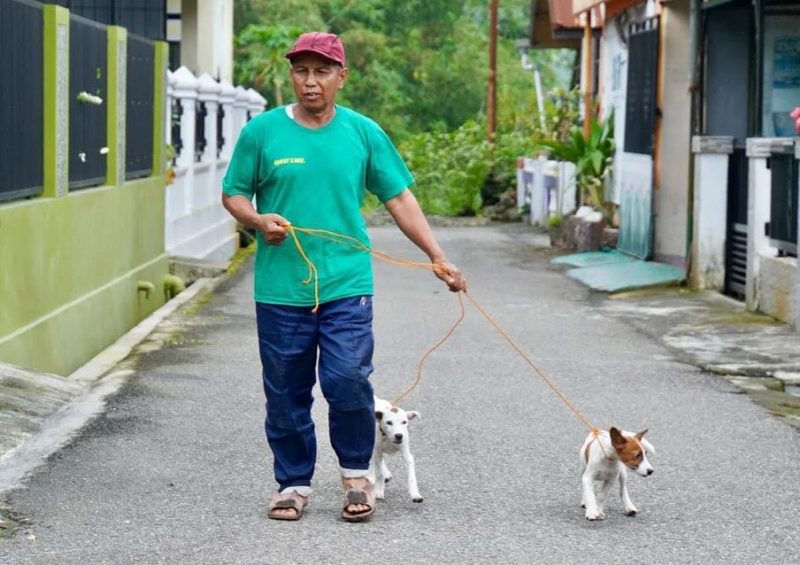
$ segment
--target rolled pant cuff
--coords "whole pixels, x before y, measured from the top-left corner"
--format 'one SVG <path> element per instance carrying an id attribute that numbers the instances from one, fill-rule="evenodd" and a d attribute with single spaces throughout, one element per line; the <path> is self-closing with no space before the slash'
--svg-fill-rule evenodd
<path id="1" fill-rule="evenodd" d="M 340 467 L 341 476 L 348 479 L 353 478 L 360 478 L 368 476 L 368 469 L 351 469 Z"/>
<path id="2" fill-rule="evenodd" d="M 312 487 L 308 486 L 290 486 L 281 490 L 279 494 L 287 494 L 293 492 L 295 492 L 301 496 L 308 497 L 313 491 Z"/>

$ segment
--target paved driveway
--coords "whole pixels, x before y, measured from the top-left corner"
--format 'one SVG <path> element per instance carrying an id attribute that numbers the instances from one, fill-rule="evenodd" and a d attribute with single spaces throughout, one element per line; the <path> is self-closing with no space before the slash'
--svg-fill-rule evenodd
<path id="1" fill-rule="evenodd" d="M 447 252 L 468 276 L 471 291 L 595 424 L 635 430 L 646 427 L 658 451 L 652 478 L 632 477 L 628 488 L 641 513 L 633 519 L 624 516 L 617 496 L 610 500 L 606 522 L 588 523 L 581 512 L 578 455 L 586 430 L 471 307 L 456 335 L 429 359 L 421 385 L 402 404 L 423 414 L 411 431 L 423 504 L 413 504 L 405 491 L 402 463 L 394 461 L 395 478 L 371 523 L 353 525 L 339 521 L 340 497 L 335 461 L 327 440 L 325 402 L 315 404 L 320 451 L 313 501 L 298 524 L 267 521 L 264 507 L 272 487 L 270 457 L 261 433 L 262 406 L 249 268 L 223 286 L 204 308 L 180 321 L 184 329 L 162 348 L 143 355 L 129 384 L 110 402 L 107 411 L 29 480 L 28 486 L 7 498 L 6 506 L 32 523 L 0 543 L 0 562 L 7 563 L 490 563 L 798 563 L 800 437 L 726 382 L 680 362 L 657 341 L 597 305 L 603 300 L 548 266 L 546 254 L 524 226 L 437 229 Z M 392 398 L 410 384 L 423 351 L 441 337 L 458 312 L 456 298 L 428 273 L 377 264 L 375 388 L 380 396 Z M 420 258 L 392 227 L 372 230 L 376 249 Z"/>

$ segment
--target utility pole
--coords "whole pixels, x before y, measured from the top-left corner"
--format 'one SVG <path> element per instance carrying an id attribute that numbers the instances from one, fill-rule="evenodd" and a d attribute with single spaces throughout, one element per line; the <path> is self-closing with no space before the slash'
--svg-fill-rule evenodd
<path id="1" fill-rule="evenodd" d="M 487 135 L 489 143 L 493 145 L 495 136 L 496 124 L 496 70 L 497 48 L 498 8 L 498 0 L 490 0 L 490 23 L 489 46 L 489 69 L 488 82 L 487 105 Z"/>
<path id="2" fill-rule="evenodd" d="M 587 141 L 591 135 L 594 102 L 592 94 L 593 84 L 594 79 L 593 74 L 594 55 L 592 50 L 593 46 L 592 19 L 592 12 L 589 10 L 583 14 L 584 20 L 584 67 L 585 71 L 584 96 L 584 137 Z"/>

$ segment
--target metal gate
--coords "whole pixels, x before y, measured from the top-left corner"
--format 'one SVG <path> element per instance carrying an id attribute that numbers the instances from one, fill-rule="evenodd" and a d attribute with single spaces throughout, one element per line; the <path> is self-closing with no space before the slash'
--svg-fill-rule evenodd
<path id="1" fill-rule="evenodd" d="M 746 154 L 746 138 L 756 132 L 751 102 L 755 91 L 753 79 L 754 70 L 752 30 L 754 26 L 752 4 L 747 0 L 737 0 L 723 4 L 716 4 L 705 9 L 705 80 L 704 89 L 705 135 L 733 137 L 733 151 L 729 157 L 727 201 L 726 255 L 724 293 L 739 299 L 745 299 L 747 255 L 747 221 L 749 161 Z"/>
<path id="2" fill-rule="evenodd" d="M 43 184 L 43 75 L 43 25 L 42 6 L 33 2 L 16 0 L 9 2 L 0 1 L 0 78 L 0 154 L 0 202 L 40 194 Z"/>
<path id="3" fill-rule="evenodd" d="M 127 48 L 126 81 L 126 148 L 125 152 L 126 166 L 126 180 L 152 175 L 153 161 L 153 128 L 154 96 L 154 43 L 129 33 Z"/>
<path id="4" fill-rule="evenodd" d="M 657 112 L 656 103 L 658 67 L 659 19 L 655 17 L 631 25 L 629 29 L 629 49 L 624 150 L 619 160 L 621 181 L 620 206 L 620 229 L 618 250 L 641 259 L 647 259 L 652 255 L 653 224 L 652 202 L 653 198 L 653 180 L 652 175 L 654 138 Z"/>
<path id="5" fill-rule="evenodd" d="M 783 256 L 787 255 L 797 257 L 798 245 L 798 188 L 800 173 L 798 162 L 793 153 L 786 153 L 782 154 L 773 154 L 768 161 L 768 165 L 771 171 L 771 211 L 768 232 L 770 244 L 778 250 L 779 255 Z"/>
<path id="6" fill-rule="evenodd" d="M 107 110 L 107 28 L 95 22 L 75 15 L 70 15 L 69 55 L 69 87 L 70 91 L 69 112 L 69 189 L 75 189 L 99 185 L 105 182 L 106 170 L 107 132 L 106 128 Z"/>
<path id="7" fill-rule="evenodd" d="M 726 251 L 725 282 L 725 293 L 740 299 L 745 297 L 747 260 L 747 241 L 748 169 L 749 161 L 744 147 L 735 147 L 729 159 L 728 182 L 728 197 Z"/>

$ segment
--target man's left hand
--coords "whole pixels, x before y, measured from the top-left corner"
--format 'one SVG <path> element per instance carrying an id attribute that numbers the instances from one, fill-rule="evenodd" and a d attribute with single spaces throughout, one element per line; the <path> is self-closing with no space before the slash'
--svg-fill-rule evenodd
<path id="1" fill-rule="evenodd" d="M 447 284 L 450 291 L 455 292 L 465 291 L 467 288 L 467 283 L 462 274 L 456 266 L 446 261 L 435 261 L 433 264 L 433 271 L 436 276 Z"/>

